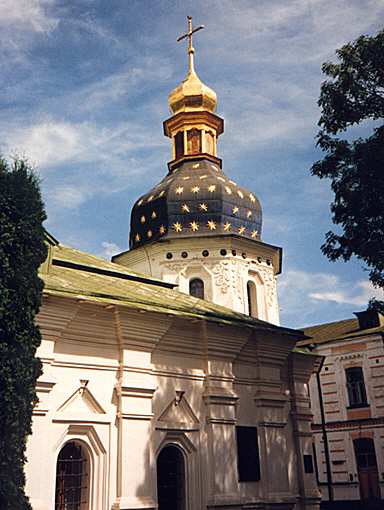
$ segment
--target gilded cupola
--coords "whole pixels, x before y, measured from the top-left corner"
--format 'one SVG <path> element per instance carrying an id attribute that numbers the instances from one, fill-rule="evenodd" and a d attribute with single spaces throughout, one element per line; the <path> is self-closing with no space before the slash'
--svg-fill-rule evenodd
<path id="1" fill-rule="evenodd" d="M 216 93 L 202 82 L 196 73 L 194 66 L 194 55 L 195 51 L 192 44 L 192 34 L 204 28 L 204 26 L 200 26 L 194 29 L 192 27 L 192 18 L 188 16 L 188 32 L 182 36 L 178 38 L 178 42 L 188 37 L 188 49 L 189 67 L 187 76 L 169 95 L 168 101 L 171 112 L 175 115 L 181 112 L 186 112 L 207 111 L 212 113 L 216 110 L 217 102 L 217 98 Z"/>

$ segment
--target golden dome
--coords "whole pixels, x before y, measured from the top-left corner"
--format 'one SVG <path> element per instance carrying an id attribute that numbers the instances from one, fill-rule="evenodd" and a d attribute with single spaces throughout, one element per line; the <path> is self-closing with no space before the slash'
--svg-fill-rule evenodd
<path id="1" fill-rule="evenodd" d="M 199 111 L 208 111 L 213 113 L 216 109 L 217 101 L 217 97 L 215 92 L 207 86 L 203 84 L 196 73 L 192 67 L 187 76 L 169 95 L 168 101 L 171 112 L 175 114 L 182 112 Z"/>

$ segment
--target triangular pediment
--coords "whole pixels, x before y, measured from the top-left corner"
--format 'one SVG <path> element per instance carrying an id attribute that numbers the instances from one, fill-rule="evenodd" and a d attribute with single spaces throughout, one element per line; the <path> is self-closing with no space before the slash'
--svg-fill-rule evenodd
<path id="1" fill-rule="evenodd" d="M 95 414 L 105 414 L 105 412 L 101 405 L 98 402 L 89 389 L 82 383 L 81 386 L 59 407 L 57 411 L 63 413 L 78 414 L 80 415 L 92 413 Z"/>
<path id="2" fill-rule="evenodd" d="M 159 422 L 167 423 L 172 424 L 172 423 L 193 424 L 199 423 L 199 421 L 185 397 L 179 398 L 177 395 L 167 406 L 160 415 L 158 419 Z"/>

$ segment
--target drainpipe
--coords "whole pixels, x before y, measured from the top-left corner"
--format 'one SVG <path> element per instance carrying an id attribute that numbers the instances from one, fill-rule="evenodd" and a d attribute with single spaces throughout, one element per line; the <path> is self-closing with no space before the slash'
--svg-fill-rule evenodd
<path id="1" fill-rule="evenodd" d="M 330 462 L 329 447 L 326 428 L 325 416 L 323 399 L 321 387 L 320 374 L 317 370 L 316 376 L 318 391 L 319 400 L 321 417 L 321 424 L 324 449 L 326 464 L 327 483 L 329 502 L 334 500 L 333 494 L 332 477 L 331 463 Z"/>

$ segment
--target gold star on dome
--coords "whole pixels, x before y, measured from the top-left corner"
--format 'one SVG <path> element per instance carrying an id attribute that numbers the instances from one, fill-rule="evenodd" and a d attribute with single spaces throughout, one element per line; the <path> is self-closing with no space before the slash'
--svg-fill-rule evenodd
<path id="1" fill-rule="evenodd" d="M 207 225 L 210 230 L 216 230 L 216 223 L 212 220 L 208 220 Z"/>
<path id="2" fill-rule="evenodd" d="M 204 175 L 199 176 L 199 179 L 202 180 L 208 177 L 205 173 Z"/>
<path id="3" fill-rule="evenodd" d="M 137 242 L 141 241 L 139 240 L 141 239 L 140 234 L 137 233 L 135 236 L 135 241 Z"/>
<path id="4" fill-rule="evenodd" d="M 204 211 L 207 212 L 208 210 L 208 205 L 205 203 L 200 203 L 199 206 L 200 211 Z"/>
<path id="5" fill-rule="evenodd" d="M 247 218 L 250 218 L 252 215 L 252 211 L 248 210 L 247 213 Z"/>
<path id="6" fill-rule="evenodd" d="M 225 182 L 225 179 L 222 177 L 219 176 L 216 178 L 222 182 Z"/>
<path id="7" fill-rule="evenodd" d="M 238 196 L 242 199 L 244 198 L 244 195 L 241 190 L 238 190 L 237 192 Z"/>
<path id="8" fill-rule="evenodd" d="M 190 212 L 190 210 L 189 206 L 185 203 L 184 203 L 181 208 L 183 212 L 188 213 Z"/>
<path id="9" fill-rule="evenodd" d="M 228 231 L 227 232 L 231 230 L 231 224 L 228 222 L 227 222 L 223 225 L 224 231 Z"/>
<path id="10" fill-rule="evenodd" d="M 193 193 L 198 193 L 200 189 L 200 187 L 196 185 L 197 186 L 192 187 L 191 190 Z"/>
<path id="11" fill-rule="evenodd" d="M 156 211 L 152 211 L 151 216 L 152 219 L 154 219 L 158 216 L 157 215 Z"/>
<path id="12" fill-rule="evenodd" d="M 232 190 L 228 187 L 226 185 L 225 189 L 227 193 L 228 194 L 232 194 Z"/>
<path id="13" fill-rule="evenodd" d="M 147 233 L 147 237 L 149 238 L 153 237 L 151 236 L 153 235 L 151 230 L 148 230 Z"/>
<path id="14" fill-rule="evenodd" d="M 147 202 L 151 202 L 154 198 L 154 195 L 151 195 L 147 200 Z"/>
<path id="15" fill-rule="evenodd" d="M 177 193 L 175 194 L 181 195 L 183 193 L 183 189 L 185 189 L 181 186 L 177 187 L 175 191 Z"/>
<path id="16" fill-rule="evenodd" d="M 172 226 L 176 233 L 177 232 L 181 232 L 182 230 L 182 226 L 179 222 L 175 222 Z"/>
<path id="17" fill-rule="evenodd" d="M 240 226 L 238 230 L 239 234 L 243 234 L 244 233 L 246 229 L 245 226 Z"/>
<path id="18" fill-rule="evenodd" d="M 251 193 L 249 195 L 250 200 L 254 203 L 256 202 L 256 200 L 255 196 Z"/>
<path id="19" fill-rule="evenodd" d="M 165 194 L 165 190 L 162 190 L 159 194 L 158 196 L 161 197 Z"/>
<path id="20" fill-rule="evenodd" d="M 185 176 L 184 175 L 183 180 L 188 180 L 192 177 L 189 176 Z"/>
<path id="21" fill-rule="evenodd" d="M 257 230 L 253 230 L 251 233 L 251 237 L 253 238 L 257 237 L 258 232 Z"/>
<path id="22" fill-rule="evenodd" d="M 199 229 L 199 225 L 196 221 L 192 221 L 191 223 L 190 221 L 190 226 L 192 231 L 197 231 Z"/>
<path id="23" fill-rule="evenodd" d="M 237 183 L 235 181 L 231 180 L 229 180 L 229 184 L 230 183 L 235 186 L 237 186 Z"/>
<path id="24" fill-rule="evenodd" d="M 147 218 L 143 215 L 142 217 L 141 215 L 140 221 L 142 224 L 145 223 L 146 219 Z"/>
<path id="25" fill-rule="evenodd" d="M 215 165 L 211 164 L 211 167 L 216 171 L 218 171 L 218 169 Z"/>
<path id="26" fill-rule="evenodd" d="M 159 233 L 162 235 L 165 233 L 166 229 L 164 225 L 161 225 L 159 229 Z"/>
<path id="27" fill-rule="evenodd" d="M 216 190 L 216 186 L 215 185 L 211 185 L 208 187 L 208 191 L 211 193 L 212 193 Z"/>
<path id="28" fill-rule="evenodd" d="M 139 206 L 143 204 L 143 199 L 140 199 L 137 203 L 138 207 Z"/>
<path id="29" fill-rule="evenodd" d="M 200 164 L 199 163 L 195 163 L 197 164 L 192 165 L 192 168 L 199 168 Z"/>
<path id="30" fill-rule="evenodd" d="M 232 208 L 232 213 L 235 214 L 239 211 L 239 207 L 236 206 Z"/>

